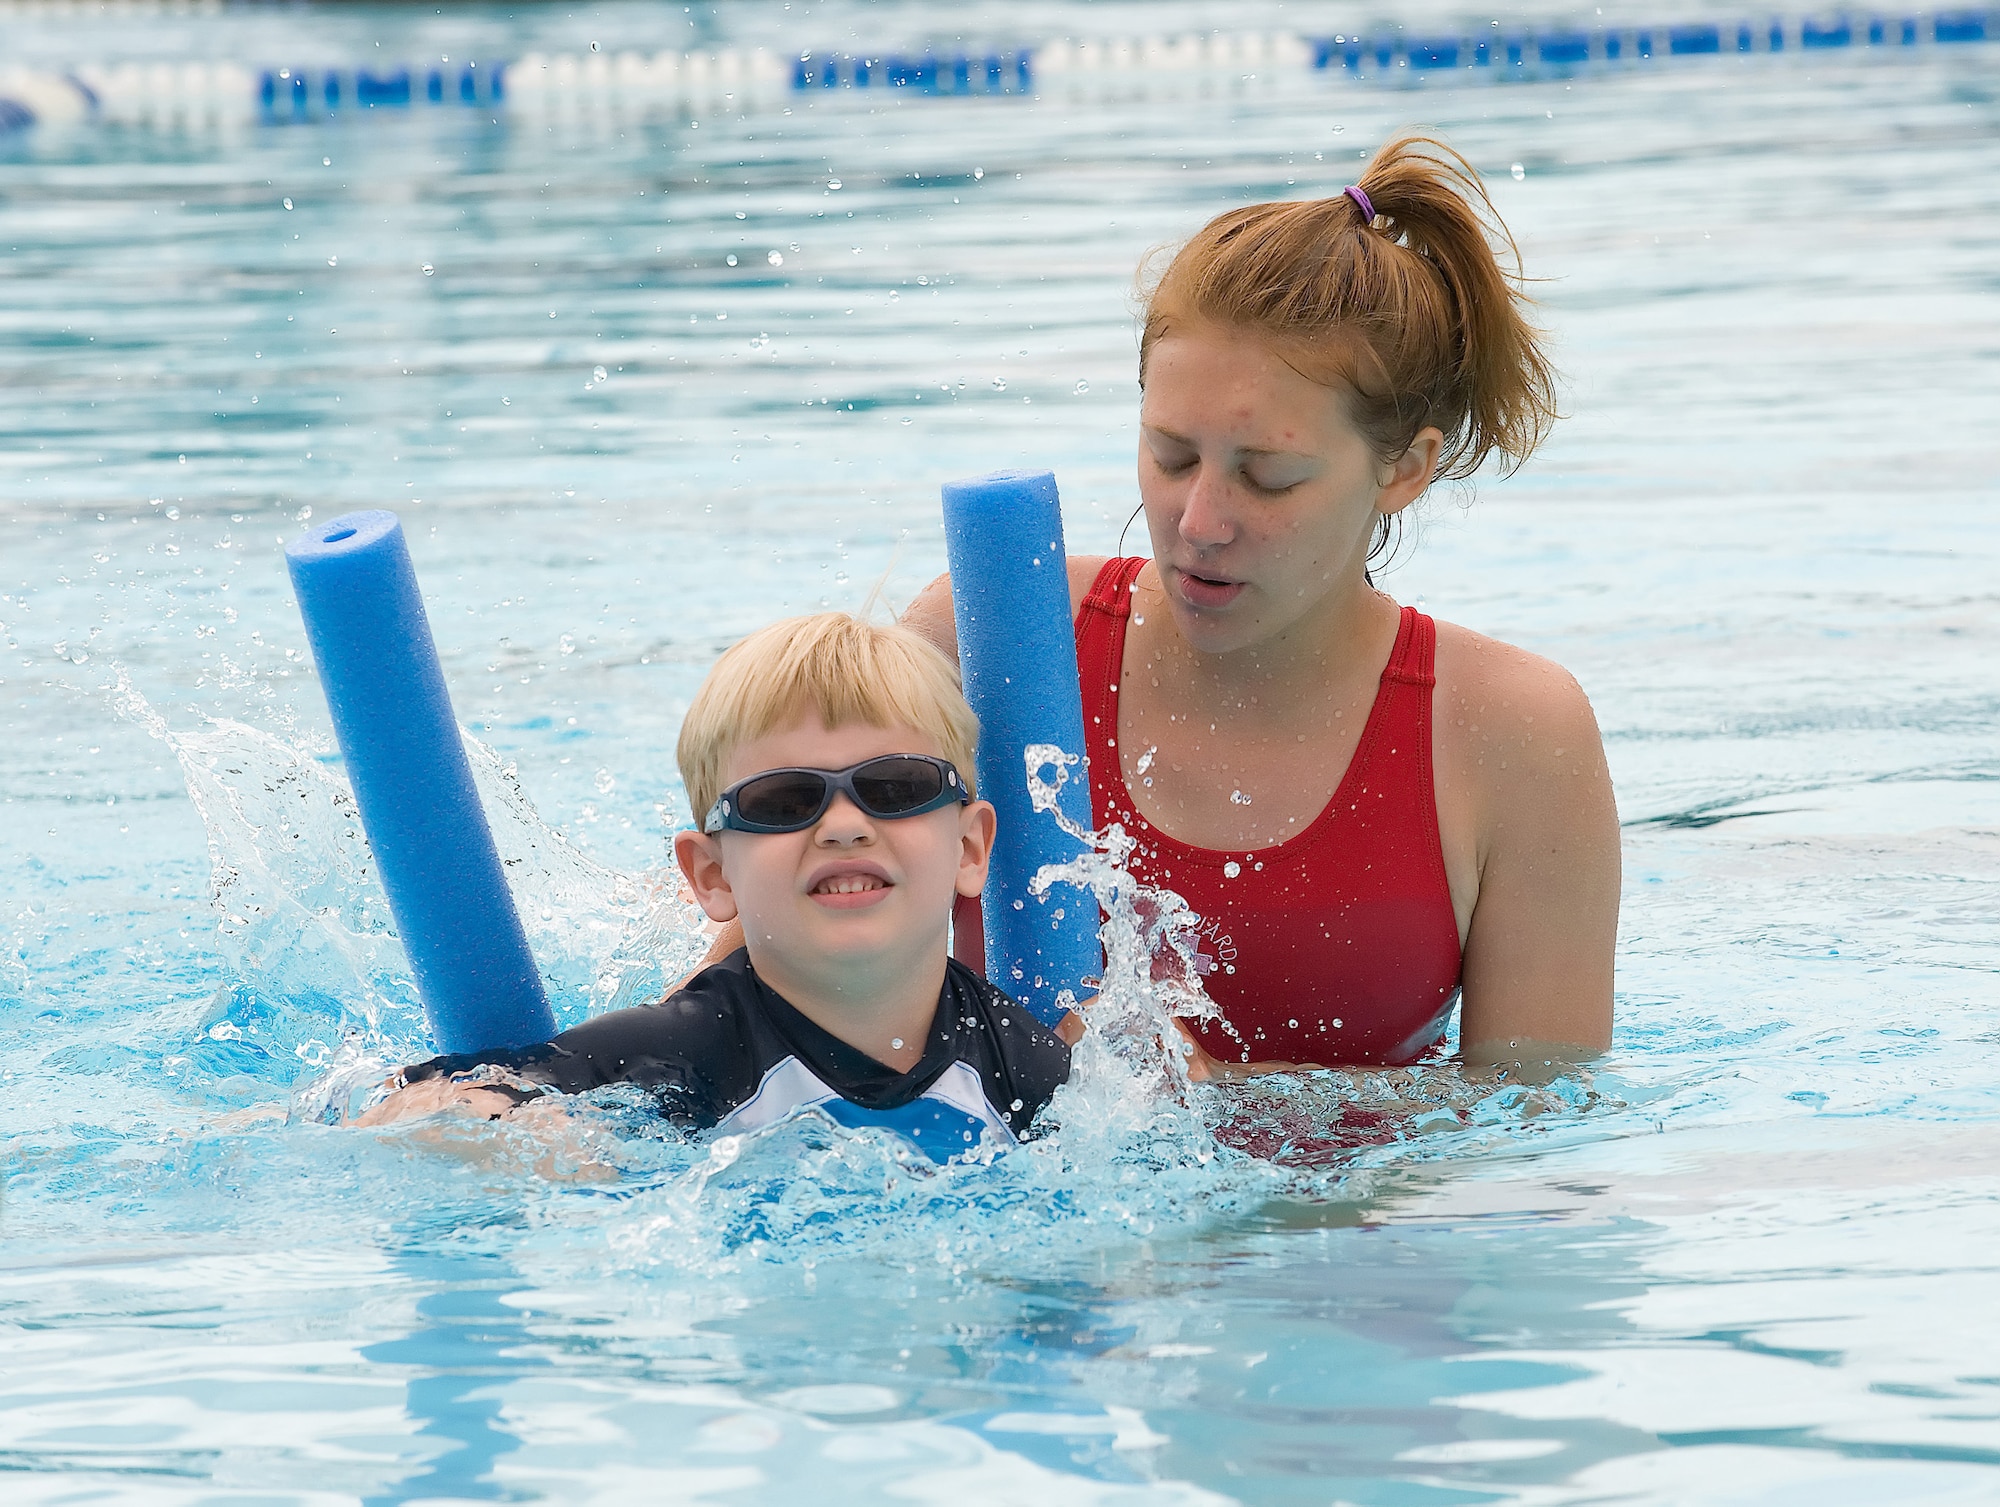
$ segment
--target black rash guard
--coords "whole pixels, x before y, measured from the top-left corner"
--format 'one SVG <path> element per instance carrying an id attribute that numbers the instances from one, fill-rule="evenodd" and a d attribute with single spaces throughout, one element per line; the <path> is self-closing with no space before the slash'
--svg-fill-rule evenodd
<path id="1" fill-rule="evenodd" d="M 814 1106 L 847 1127 L 880 1126 L 898 1131 L 940 1161 L 974 1146 L 987 1131 L 1009 1145 L 1022 1137 L 1070 1071 L 1070 1049 L 1014 999 L 951 959 L 921 1061 L 907 1072 L 896 1071 L 830 1034 L 799 1011 L 756 975 L 745 948 L 698 973 L 665 1001 L 598 1016 L 534 1048 L 437 1057 L 404 1071 L 412 1083 L 489 1064 L 505 1067 L 520 1079 L 571 1094 L 621 1082 L 652 1090 L 665 1117 L 685 1129 L 745 1132 Z"/>

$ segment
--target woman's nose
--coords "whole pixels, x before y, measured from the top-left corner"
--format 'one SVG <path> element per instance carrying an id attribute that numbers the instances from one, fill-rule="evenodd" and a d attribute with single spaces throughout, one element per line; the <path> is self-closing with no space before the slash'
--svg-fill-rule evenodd
<path id="1" fill-rule="evenodd" d="M 1234 522 L 1228 503 L 1227 488 L 1216 480 L 1216 472 L 1206 464 L 1197 467 L 1185 496 L 1178 531 L 1187 542 L 1198 548 L 1213 548 L 1229 543 L 1234 536 Z"/>

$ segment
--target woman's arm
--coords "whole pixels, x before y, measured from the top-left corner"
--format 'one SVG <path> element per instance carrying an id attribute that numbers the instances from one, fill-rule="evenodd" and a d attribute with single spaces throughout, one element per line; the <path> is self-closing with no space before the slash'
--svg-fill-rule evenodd
<path id="1" fill-rule="evenodd" d="M 1570 1061 L 1602 1051 L 1611 1039 L 1614 957 L 1620 890 L 1620 833 L 1608 768 L 1594 715 L 1580 687 L 1558 665 L 1482 639 L 1471 654 L 1452 655 L 1441 641 L 1437 716 L 1451 718 L 1440 775 L 1452 770 L 1468 795 L 1478 884 L 1463 954 L 1461 1052 L 1469 1063 Z M 1463 674 L 1449 674 L 1448 658 L 1477 658 Z"/>

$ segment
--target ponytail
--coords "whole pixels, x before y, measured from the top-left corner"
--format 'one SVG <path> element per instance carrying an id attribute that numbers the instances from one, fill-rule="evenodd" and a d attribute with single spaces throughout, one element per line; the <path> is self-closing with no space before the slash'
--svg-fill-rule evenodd
<path id="1" fill-rule="evenodd" d="M 1556 417 L 1553 370 L 1525 313 L 1518 246 L 1501 222 L 1475 170 L 1456 151 L 1431 138 L 1406 134 L 1387 143 L 1370 162 L 1353 193 L 1318 200 L 1254 205 L 1220 214 L 1175 253 L 1147 296 L 1140 359 L 1141 382 L 1152 345 L 1173 330 L 1206 323 L 1241 329 L 1270 340 L 1304 376 L 1348 390 L 1354 422 L 1382 458 L 1398 459 L 1427 425 L 1445 435 L 1436 476 L 1462 480 L 1498 451 L 1503 474 L 1529 458 Z M 1496 239 L 1509 251 L 1516 269 L 1510 278 L 1495 253 Z"/>

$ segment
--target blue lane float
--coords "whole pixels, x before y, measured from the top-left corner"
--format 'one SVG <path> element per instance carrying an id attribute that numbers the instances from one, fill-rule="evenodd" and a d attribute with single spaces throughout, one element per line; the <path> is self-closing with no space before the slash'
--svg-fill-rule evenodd
<path id="1" fill-rule="evenodd" d="M 943 487 L 944 523 L 963 683 L 982 730 L 976 766 L 980 794 L 998 809 L 998 833 L 982 904 L 988 977 L 1024 1001 L 1040 1020 L 1053 1024 L 1068 1008 L 1058 995 L 1085 998 L 1102 968 L 1097 905 L 1088 894 L 1059 891 L 1045 898 L 1030 895 L 1029 883 L 1043 865 L 1069 862 L 1084 848 L 1048 814 L 1035 812 L 1026 784 L 1026 750 L 1049 744 L 1081 759 L 1085 742 L 1060 505 L 1055 478 L 1049 472 L 1002 472 Z M 1092 827 L 1089 784 L 1081 761 L 1070 768 L 1057 796 L 1058 809 L 1080 830 Z"/>
<path id="2" fill-rule="evenodd" d="M 1485 34 L 1419 34 L 1349 35 L 1309 38 L 1312 68 L 1321 71 L 1339 69 L 1358 74 L 1403 70 L 1413 73 L 1473 70 L 1500 77 L 1569 71 L 1598 64 L 1619 64 L 1663 58 L 1851 48 L 1913 47 L 1926 43 L 1946 45 L 1986 41 L 2000 35 L 1995 11 L 1970 9 L 1901 16 L 1771 18 L 1733 22 L 1700 22 L 1539 31 L 1498 30 Z"/>
<path id="3" fill-rule="evenodd" d="M 258 106 L 267 122 L 308 121 L 342 110 L 408 109 L 415 105 L 499 106 L 505 99 L 505 64 L 470 61 L 448 67 L 388 67 L 348 69 L 292 67 L 264 69 L 257 78 Z"/>
<path id="4" fill-rule="evenodd" d="M 288 569 L 363 825 L 439 1051 L 459 1053 L 532 1044 L 552 1038 L 556 1026 L 482 809 L 439 663 L 403 531 L 394 512 L 369 510 L 345 515 L 308 531 L 285 549 Z"/>

